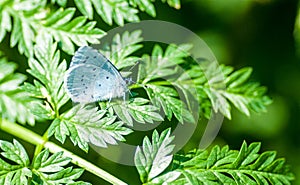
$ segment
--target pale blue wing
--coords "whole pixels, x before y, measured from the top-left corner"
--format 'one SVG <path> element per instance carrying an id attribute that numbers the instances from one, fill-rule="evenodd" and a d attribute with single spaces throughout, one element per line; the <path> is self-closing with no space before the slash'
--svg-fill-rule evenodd
<path id="1" fill-rule="evenodd" d="M 79 64 L 91 64 L 99 67 L 103 67 L 101 66 L 106 63 L 110 63 L 112 65 L 106 57 L 100 53 L 95 49 L 91 47 L 87 46 L 82 46 L 76 51 L 73 57 L 71 62 L 70 67 L 72 67 Z"/>
<path id="2" fill-rule="evenodd" d="M 104 70 L 105 70 L 115 75 L 117 75 L 121 78 L 123 78 L 120 74 L 119 72 L 113 64 L 103 55 L 95 49 L 91 47 L 87 46 L 82 46 L 76 51 L 74 56 L 73 57 L 71 62 L 70 67 L 71 68 L 77 65 L 82 64 L 88 64 L 97 66 Z"/>
<path id="3" fill-rule="evenodd" d="M 73 102 L 88 103 L 103 100 L 111 99 L 111 98 L 124 96 L 127 89 L 126 84 L 122 77 L 122 78 L 109 68 L 101 68 L 97 66 L 88 64 L 79 64 L 69 69 L 65 79 L 65 84 L 67 91 L 71 98 Z"/>

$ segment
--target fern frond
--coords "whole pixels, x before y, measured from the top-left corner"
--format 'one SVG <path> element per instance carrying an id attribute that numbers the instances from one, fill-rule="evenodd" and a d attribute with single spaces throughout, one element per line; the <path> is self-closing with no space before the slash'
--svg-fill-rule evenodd
<path id="1" fill-rule="evenodd" d="M 130 33 L 127 31 L 122 34 L 123 35 L 117 34 L 116 34 L 110 42 L 111 43 L 105 43 L 105 47 L 101 49 L 101 53 L 103 53 L 106 57 L 110 59 L 113 64 L 120 70 L 127 67 L 131 66 L 137 63 L 140 58 L 135 56 L 130 56 L 139 49 L 143 46 L 140 42 L 144 39 L 141 36 L 141 32 L 140 30 L 136 30 Z"/>
<path id="2" fill-rule="evenodd" d="M 13 144 L 6 141 L 4 141 L 0 140 L 0 149 L 2 150 L 1 154 L 0 163 L 0 184 L 24 185 L 28 185 L 28 178 L 32 176 L 32 172 L 29 168 L 29 162 L 30 164 L 29 158 L 24 148 L 18 141 L 14 140 L 13 139 Z M 7 160 L 7 159 L 11 161 L 15 162 L 15 164 L 11 164 L 2 159 L 4 158 Z"/>
<path id="3" fill-rule="evenodd" d="M 125 21 L 130 22 L 135 22 L 139 21 L 139 15 L 138 17 L 139 10 L 145 12 L 153 17 L 157 16 L 154 4 L 154 1 L 150 0 L 130 0 L 126 1 L 114 0 L 115 1 L 107 0 L 74 0 L 75 4 L 81 13 L 86 16 L 90 19 L 93 19 L 94 11 L 108 24 L 112 25 L 114 21 L 116 24 L 121 26 L 124 25 Z M 180 0 L 162 0 L 163 3 L 167 3 L 171 7 L 178 9 L 180 8 Z M 63 7 L 66 5 L 67 0 L 51 0 L 52 3 L 56 3 Z"/>
<path id="4" fill-rule="evenodd" d="M 152 180 L 154 184 L 158 182 L 163 182 L 169 178 L 170 174 L 177 172 L 181 174 L 177 179 L 165 184 L 216 184 L 260 184 L 264 185 L 279 184 L 290 185 L 294 177 L 285 163 L 285 160 L 281 158 L 276 159 L 276 152 L 268 151 L 261 154 L 258 153 L 260 148 L 260 143 L 253 143 L 248 146 L 245 141 L 240 150 L 230 150 L 228 146 L 222 147 L 216 146 L 211 149 L 211 151 L 205 150 L 206 151 L 195 150 L 188 153 L 186 155 L 178 154 L 174 156 L 173 164 L 173 168 Z"/>
<path id="5" fill-rule="evenodd" d="M 64 113 L 58 118 L 54 120 L 49 129 L 48 137 L 54 135 L 56 139 L 63 143 L 68 135 L 69 136 L 74 145 L 78 145 L 81 149 L 87 152 L 88 150 L 88 142 L 101 147 L 107 147 L 107 144 L 117 144 L 117 141 L 125 141 L 124 135 L 129 135 L 132 131 L 128 128 L 124 127 L 122 121 L 117 121 L 115 116 L 106 116 L 106 110 L 96 110 L 99 108 L 88 106 L 82 105 L 78 105 Z"/>
<path id="6" fill-rule="evenodd" d="M 164 120 L 158 112 L 157 114 L 158 109 L 157 107 L 149 104 L 149 100 L 142 98 L 134 98 L 132 102 L 131 100 L 128 104 L 113 104 L 113 109 L 116 114 L 119 118 L 120 119 L 128 125 L 133 127 L 133 119 L 138 122 L 141 123 L 154 123 L 154 121 L 160 121 L 160 122 Z"/>
<path id="7" fill-rule="evenodd" d="M 49 151 L 50 150 L 46 149 L 45 150 L 38 154 L 34 161 L 33 162 L 33 178 L 32 183 L 41 184 L 76 184 L 89 185 L 91 184 L 86 182 L 80 181 L 74 181 L 77 179 L 81 176 L 84 171 L 83 169 L 76 168 L 70 167 L 66 167 L 64 166 L 68 165 L 71 160 L 71 158 L 65 157 L 63 156 L 63 152 L 54 153 L 53 155 L 49 156 Z"/>
<path id="8" fill-rule="evenodd" d="M 79 168 L 75 169 L 72 167 L 65 167 L 71 160 L 70 158 L 64 157 L 62 152 L 55 153 L 49 157 L 49 151 L 47 149 L 38 154 L 32 164 L 31 164 L 27 153 L 24 148 L 17 140 L 13 140 L 13 144 L 9 142 L 0 140 L 0 149 L 2 150 L 1 154 L 0 163 L 0 184 L 20 185 L 37 184 L 84 184 L 89 185 L 91 184 L 86 182 L 80 181 L 75 181 L 80 177 L 84 170 Z"/>
<path id="9" fill-rule="evenodd" d="M 210 107 L 216 112 L 220 111 L 224 115 L 231 120 L 231 104 L 235 107 L 241 112 L 250 117 L 250 110 L 260 113 L 266 111 L 266 106 L 272 102 L 270 98 L 266 94 L 267 89 L 263 86 L 256 82 L 249 82 L 249 77 L 252 72 L 252 68 L 243 68 L 239 70 L 234 71 L 232 67 L 222 65 L 218 67 L 211 63 L 205 61 L 200 65 L 196 65 L 191 67 L 191 69 L 187 70 L 185 75 L 186 75 L 193 79 L 193 82 L 197 91 L 197 95 L 200 102 L 205 102 L 199 105 L 208 119 L 210 115 Z M 177 80 L 179 84 L 190 83 L 190 80 L 181 77 Z M 194 94 L 195 92 L 189 92 Z"/>
<path id="10" fill-rule="evenodd" d="M 17 121 L 22 124 L 27 123 L 33 126 L 35 122 L 35 118 L 29 109 L 32 105 L 33 100 L 29 97 L 29 93 L 28 93 L 20 88 L 20 85 L 25 81 L 26 77 L 25 75 L 18 73 L 13 73 L 17 67 L 16 63 L 8 62 L 0 53 L 0 110 L 1 118 L 6 119 L 13 122 Z"/>
<path id="11" fill-rule="evenodd" d="M 11 39 L 10 43 L 11 47 L 18 45 L 18 49 L 21 54 L 25 53 L 26 56 L 32 56 L 34 44 L 40 42 L 38 35 L 50 34 L 56 41 L 61 43 L 62 49 L 69 54 L 74 54 L 74 44 L 79 45 L 86 45 L 89 43 L 99 43 L 98 39 L 105 35 L 103 31 L 95 27 L 96 22 L 87 22 L 86 17 L 77 17 L 73 19 L 75 9 L 71 8 L 65 9 L 60 9 L 56 11 L 53 11 L 46 7 L 46 0 L 38 1 L 25 1 L 4 1 L 0 10 L 0 15 L 2 15 L 0 19 L 0 25 L 5 25 L 0 28 L 0 42 L 6 34 L 6 32 L 11 31 Z M 13 23 L 11 20 L 13 17 Z"/>
<path id="12" fill-rule="evenodd" d="M 143 143 L 141 148 L 137 147 L 134 160 L 135 160 L 135 164 L 138 171 L 140 175 L 140 178 L 143 183 L 150 182 L 154 178 L 160 174 L 168 167 L 172 160 L 172 154 L 171 154 L 174 148 L 174 145 L 171 145 L 172 140 L 173 142 L 174 136 L 170 136 L 172 130 L 168 129 L 164 131 L 159 135 L 156 129 L 153 133 L 152 138 L 152 143 L 147 136 L 144 138 Z"/>
<path id="13" fill-rule="evenodd" d="M 173 83 L 177 80 L 173 77 L 181 73 L 180 69 L 180 65 L 185 61 L 185 57 L 189 56 L 188 50 L 192 47 L 190 46 L 192 45 L 184 44 L 178 46 L 172 45 L 168 46 L 164 53 L 163 50 L 159 45 L 155 45 L 153 49 L 151 57 L 148 55 L 143 55 L 143 62 L 141 63 L 138 75 L 138 83 L 143 87 L 147 94 L 150 99 L 151 103 L 156 106 L 162 108 L 168 120 L 171 120 L 173 114 L 181 123 L 186 122 L 194 123 L 195 120 L 192 114 L 192 110 L 189 110 L 185 102 L 184 103 L 184 98 L 180 99 L 179 95 L 175 88 Z"/>
<path id="14" fill-rule="evenodd" d="M 60 54 L 57 50 L 57 44 L 53 43 L 51 36 L 47 35 L 41 35 L 38 37 L 41 41 L 34 47 L 35 52 L 34 53 L 35 55 L 29 58 L 29 66 L 28 73 L 35 77 L 34 84 L 25 83 L 23 87 L 32 97 L 42 100 L 33 106 L 32 111 L 39 117 L 45 119 L 54 119 L 56 115 L 58 115 L 59 110 L 69 99 L 65 91 L 63 84 L 64 75 L 67 67 L 66 61 L 62 61 L 60 64 Z"/>
<path id="15" fill-rule="evenodd" d="M 138 10 L 135 9 L 129 6 L 129 4 L 127 1 L 123 1 L 117 0 L 116 1 L 104 0 L 99 1 L 95 0 L 75 0 L 75 3 L 81 13 L 88 17 L 90 19 L 94 18 L 93 17 L 93 5 L 97 13 L 107 24 L 112 25 L 113 21 L 117 24 L 121 26 L 124 25 L 124 21 L 133 22 L 139 21 L 139 17 L 137 16 Z"/>

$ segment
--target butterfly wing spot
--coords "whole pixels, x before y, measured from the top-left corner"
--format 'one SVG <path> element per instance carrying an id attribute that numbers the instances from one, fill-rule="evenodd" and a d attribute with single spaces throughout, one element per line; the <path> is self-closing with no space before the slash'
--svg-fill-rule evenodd
<path id="1" fill-rule="evenodd" d="M 96 68 L 93 68 L 93 71 L 96 71 Z"/>
<path id="2" fill-rule="evenodd" d="M 109 79 L 108 75 L 106 78 L 107 79 Z"/>
<path id="3" fill-rule="evenodd" d="M 86 103 L 93 102 L 95 98 L 91 98 L 91 95 L 95 96 L 94 95 L 94 90 L 95 92 L 94 86 L 97 76 L 93 70 L 95 67 L 94 65 L 84 64 L 79 64 L 69 69 L 65 79 L 65 83 L 67 91 L 71 98 L 73 102 Z M 97 66 L 98 70 L 96 68 L 96 72 L 97 71 L 101 70 Z"/>

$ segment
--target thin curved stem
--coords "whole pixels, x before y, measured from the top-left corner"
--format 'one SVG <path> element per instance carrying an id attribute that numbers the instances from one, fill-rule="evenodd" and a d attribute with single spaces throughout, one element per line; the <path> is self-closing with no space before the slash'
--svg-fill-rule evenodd
<path id="1" fill-rule="evenodd" d="M 122 185 L 127 185 L 127 184 L 116 177 L 112 175 L 93 164 L 82 158 L 63 148 L 52 142 L 46 140 L 45 141 L 43 137 L 28 129 L 15 123 L 10 122 L 6 120 L 2 119 L 1 121 L 0 119 L 0 129 L 10 134 L 26 141 L 32 144 L 37 145 L 41 145 L 45 147 L 46 148 L 48 148 L 51 153 L 56 153 L 62 151 L 63 151 L 65 156 L 70 158 L 72 159 L 72 163 L 81 167 L 88 171 L 109 182 L 113 184 Z"/>

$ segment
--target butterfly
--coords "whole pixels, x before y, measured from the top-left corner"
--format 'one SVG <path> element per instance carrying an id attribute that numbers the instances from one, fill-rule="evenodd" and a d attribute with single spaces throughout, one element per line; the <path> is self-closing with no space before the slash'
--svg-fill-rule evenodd
<path id="1" fill-rule="evenodd" d="M 64 82 L 66 90 L 73 102 L 84 103 L 88 103 L 107 100 L 111 100 L 112 98 L 121 97 L 125 98 L 126 93 L 128 90 L 126 82 L 117 69 L 106 57 L 96 50 L 91 47 L 87 46 L 81 46 L 75 53 L 71 61 L 70 67 L 67 72 L 65 76 Z"/>

